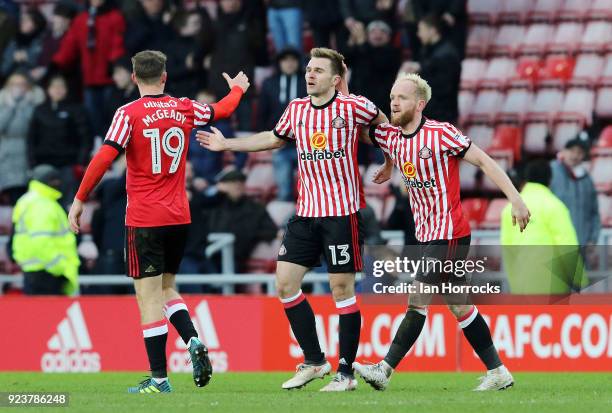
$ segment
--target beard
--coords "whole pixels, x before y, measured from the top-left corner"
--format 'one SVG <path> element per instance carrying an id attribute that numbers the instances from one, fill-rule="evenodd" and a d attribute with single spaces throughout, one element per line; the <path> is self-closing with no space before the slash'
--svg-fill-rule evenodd
<path id="1" fill-rule="evenodd" d="M 391 116 L 391 121 L 392 125 L 397 126 L 402 126 L 406 125 L 412 121 L 414 119 L 415 115 L 415 109 L 412 110 L 408 110 L 403 112 L 398 113 L 400 114 L 392 113 Z"/>

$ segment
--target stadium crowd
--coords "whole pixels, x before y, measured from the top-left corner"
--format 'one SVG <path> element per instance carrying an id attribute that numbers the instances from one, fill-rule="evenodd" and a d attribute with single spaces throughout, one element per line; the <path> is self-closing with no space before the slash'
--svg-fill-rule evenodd
<path id="1" fill-rule="evenodd" d="M 93 0 L 24 1 L 2 0 L 0 4 L 0 81 L 0 204 L 10 209 L 26 191 L 33 169 L 41 165 L 51 165 L 57 171 L 61 206 L 68 208 L 91 156 L 101 144 L 116 108 L 140 97 L 131 77 L 131 56 L 142 49 L 160 50 L 168 56 L 166 93 L 209 103 L 228 93 L 222 73 L 246 73 L 255 86 L 248 91 L 232 119 L 214 124 L 229 138 L 247 131 L 272 129 L 289 101 L 307 94 L 303 69 L 311 47 L 334 47 L 344 55 L 350 71 L 349 91 L 366 96 L 389 116 L 388 93 L 399 71 L 418 72 L 433 88 L 433 96 L 424 113 L 426 117 L 459 125 L 465 131 L 480 120 L 462 116 L 460 92 L 465 86 L 462 64 L 469 55 L 468 34 L 471 23 L 466 0 Z M 274 253 L 268 255 L 260 243 L 276 241 L 295 200 L 297 155 L 292 145 L 271 153 L 231 155 L 204 150 L 191 139 L 187 183 L 193 225 L 181 273 L 215 273 L 221 270 L 218 259 L 205 260 L 204 252 L 209 232 L 228 232 L 236 234 L 235 267 L 237 272 L 272 271 Z M 556 154 L 553 146 L 535 154 L 552 160 L 552 191 L 568 205 L 581 244 L 596 244 L 601 223 L 596 188 L 584 165 L 595 140 L 611 120 L 596 116 L 572 135 Z M 94 242 L 80 243 L 81 274 L 122 274 L 125 200 L 125 160 L 120 158 L 99 187 L 86 215 L 86 228 Z M 367 183 L 375 166 L 383 161 L 381 152 L 366 145 L 358 150 L 368 199 L 368 239 L 381 243 L 380 228 L 403 230 L 406 243 L 414 243 L 414 226 L 408 198 L 399 179 L 378 187 Z M 481 177 L 470 176 L 463 194 L 483 203 L 467 202 L 471 222 L 483 220 L 489 201 L 499 194 L 487 190 Z M 522 167 L 529 159 L 520 143 L 518 151 L 505 165 L 519 186 Z M 15 265 L 4 263 L 0 272 L 19 271 Z M 91 292 L 119 292 L 115 287 Z M 6 244 L 9 257 L 13 255 L 10 242 Z M 499 227 L 500 205 L 494 225 Z M 192 292 L 210 291 L 198 286 Z"/>

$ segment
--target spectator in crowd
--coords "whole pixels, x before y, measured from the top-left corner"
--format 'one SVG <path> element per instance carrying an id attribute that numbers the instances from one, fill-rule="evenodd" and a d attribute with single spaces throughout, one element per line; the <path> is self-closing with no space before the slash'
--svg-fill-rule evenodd
<path id="1" fill-rule="evenodd" d="M 410 246 L 414 246 L 419 244 L 416 238 L 415 224 L 410 202 L 408 191 L 405 185 L 402 183 L 399 188 L 392 186 L 392 191 L 395 197 L 395 202 L 394 207 L 387 221 L 387 229 L 392 230 L 401 230 L 404 234 L 404 245 Z"/>
<path id="2" fill-rule="evenodd" d="M 435 92 L 423 113 L 427 117 L 438 121 L 456 124 L 458 117 L 458 99 L 461 71 L 461 60 L 456 49 L 450 41 L 442 37 L 442 30 L 440 20 L 434 15 L 429 15 L 418 22 L 418 35 L 423 45 L 419 62 L 405 62 L 400 70 L 410 72 L 418 72 L 428 83 Z"/>
<path id="3" fill-rule="evenodd" d="M 529 226 L 521 233 L 513 226 L 510 203 L 505 207 L 501 214 L 501 225 L 500 234 L 504 267 L 507 273 L 512 294 L 565 294 L 570 292 L 572 288 L 586 286 L 587 280 L 583 273 L 576 234 L 568 209 L 559 198 L 557 198 L 549 188 L 551 180 L 551 169 L 549 163 L 543 160 L 530 161 L 525 168 L 523 183 L 520 193 L 531 214 Z"/>
<path id="4" fill-rule="evenodd" d="M 415 21 L 419 21 L 429 15 L 435 15 L 441 20 L 443 27 L 443 36 L 448 38 L 455 47 L 461 59 L 465 56 L 465 51 L 468 28 L 467 0 L 412 0 L 407 3 L 406 8 L 411 8 Z M 410 28 L 416 36 L 416 27 Z"/>
<path id="5" fill-rule="evenodd" d="M 42 50 L 43 40 L 46 24 L 46 19 L 38 9 L 34 8 L 30 8 L 21 14 L 19 25 L 19 29 L 14 40 L 12 40 L 4 50 L 1 67 L 1 73 L 4 78 L 17 70 L 29 72 L 37 67 L 39 58 Z"/>
<path id="6" fill-rule="evenodd" d="M 339 49 L 343 49 L 346 44 L 348 36 L 348 30 L 344 27 L 340 11 L 339 0 L 309 0 L 304 2 L 304 13 L 305 19 L 310 27 L 312 32 L 314 47 L 323 47 Z M 334 42 L 332 48 L 332 38 Z"/>
<path id="7" fill-rule="evenodd" d="M 28 165 L 26 144 L 29 126 L 35 107 L 44 100 L 44 93 L 41 88 L 32 84 L 27 74 L 18 72 L 11 75 L 7 80 L 4 87 L 0 92 L 0 191 L 4 193 L 12 205 L 26 191 Z"/>
<path id="8" fill-rule="evenodd" d="M 390 27 L 394 28 L 395 24 L 395 20 L 396 0 L 340 0 L 340 9 L 345 27 L 351 35 L 355 35 L 355 33 L 362 30 L 371 22 L 377 20 L 381 20 L 387 23 Z M 342 51 L 344 51 L 340 45 Z"/>
<path id="9" fill-rule="evenodd" d="M 598 241 L 601 224 L 596 190 L 593 181 L 584 165 L 584 160 L 588 157 L 590 148 L 587 136 L 581 136 L 566 142 L 565 148 L 558 153 L 557 158 L 551 162 L 552 175 L 551 188 L 552 192 L 566 205 L 569 210 L 578 239 L 578 243 L 582 246 L 595 245 Z"/>
<path id="10" fill-rule="evenodd" d="M 5 48 L 13 40 L 17 29 L 16 19 L 18 7 L 10 0 L 3 1 L 0 1 L 0 56 L 3 56 Z"/>
<path id="11" fill-rule="evenodd" d="M 262 87 L 259 99 L 258 114 L 258 130 L 272 130 L 288 104 L 293 99 L 306 96 L 306 84 L 304 74 L 300 64 L 301 56 L 297 49 L 287 48 L 279 52 L 276 59 L 276 73 L 264 81 Z M 292 145 L 286 145 L 273 153 L 274 174 L 278 190 L 277 199 L 284 201 L 293 201 L 294 173 L 297 166 L 297 153 Z"/>
<path id="12" fill-rule="evenodd" d="M 301 54 L 302 50 L 302 36 L 303 16 L 301 6 L 302 0 L 268 0 L 267 19 L 268 27 L 272 37 L 276 52 L 289 47 L 296 48 Z"/>
<path id="13" fill-rule="evenodd" d="M 45 33 L 42 40 L 42 49 L 37 63 L 37 67 L 31 71 L 31 75 L 36 81 L 40 81 L 47 72 L 47 68 L 51 64 L 53 56 L 59 48 L 61 41 L 67 32 L 76 13 L 76 8 L 70 3 L 66 1 L 60 1 L 54 7 L 53 14 L 50 20 L 50 26 Z"/>
<path id="14" fill-rule="evenodd" d="M 168 54 L 170 51 L 171 44 L 175 41 L 176 33 L 171 25 L 172 15 L 170 8 L 170 4 L 168 0 L 139 0 L 140 6 L 140 10 L 135 17 L 129 20 L 127 26 L 127 30 L 125 34 L 125 45 L 129 55 L 131 56 L 140 51 L 145 50 L 158 50 Z"/>
<path id="15" fill-rule="evenodd" d="M 221 74 L 225 72 L 231 75 L 243 71 L 250 79 L 254 79 L 254 68 L 259 49 L 265 46 L 265 32 L 259 21 L 254 18 L 243 5 L 243 0 L 221 0 L 217 19 L 213 24 L 213 48 L 210 55 L 210 62 L 208 87 L 215 96 L 223 96 L 226 92 L 227 85 Z M 252 93 L 250 89 L 243 98 L 236 112 L 239 130 L 252 130 Z"/>
<path id="16" fill-rule="evenodd" d="M 109 126 L 116 109 L 130 102 L 140 98 L 140 95 L 136 85 L 131 78 L 132 66 L 130 58 L 125 56 L 116 61 L 113 65 L 112 79 L 114 84 L 106 108 L 106 122 Z"/>
<path id="17" fill-rule="evenodd" d="M 234 246 L 235 269 L 238 273 L 245 272 L 247 261 L 257 244 L 262 241 L 272 241 L 277 235 L 277 228 L 264 206 L 246 196 L 245 191 L 246 176 L 238 170 L 225 171 L 219 178 L 217 186 L 220 196 L 218 205 L 210 211 L 208 228 L 210 232 L 228 232 L 234 234 L 236 238 Z"/>
<path id="18" fill-rule="evenodd" d="M 67 70 L 79 62 L 84 89 L 84 103 L 89 115 L 94 135 L 103 137 L 108 127 L 105 120 L 105 112 L 99 109 L 106 107 L 112 88 L 111 70 L 113 62 L 125 54 L 123 39 L 125 32 L 125 22 L 121 13 L 114 5 L 113 0 L 88 0 L 88 9 L 78 14 L 73 21 L 68 31 L 62 40 L 59 49 L 52 59 L 53 64 L 63 70 Z"/>
<path id="19" fill-rule="evenodd" d="M 223 169 L 223 153 L 211 151 L 195 143 L 195 137 L 197 130 L 205 130 L 210 131 L 210 126 L 194 129 L 191 134 L 190 138 L 190 142 L 194 142 L 194 144 L 189 145 L 188 158 L 193 166 L 195 176 L 204 179 L 207 185 L 214 183 L 217 176 Z M 214 126 L 220 130 L 229 137 L 234 137 L 235 133 L 233 128 L 229 119 L 222 119 L 214 121 Z M 210 104 L 216 102 L 217 98 L 209 91 L 205 90 L 201 90 L 197 95 L 196 99 L 198 102 Z M 239 169 L 243 168 L 247 159 L 247 153 L 235 153 L 235 167 Z M 200 190 L 205 189 L 200 186 Z"/>
<path id="20" fill-rule="evenodd" d="M 79 260 L 75 235 L 68 228 L 68 219 L 65 211 L 58 202 L 62 194 L 59 190 L 61 183 L 59 171 L 50 165 L 39 165 L 34 169 L 27 193 L 19 199 L 13 211 L 14 236 L 12 242 L 13 257 L 20 266 L 24 274 L 24 293 L 32 295 L 64 294 L 73 295 L 78 291 L 78 276 Z"/>
<path id="21" fill-rule="evenodd" d="M 76 193 L 77 179 L 81 175 L 88 161 L 92 143 L 92 138 L 85 109 L 79 104 L 71 103 L 67 101 L 68 92 L 66 80 L 61 75 L 56 75 L 50 79 L 47 89 L 47 100 L 35 108 L 29 127 L 27 147 L 29 164 L 32 168 L 40 164 L 49 164 L 57 168 L 61 176 L 62 186 L 60 190 L 64 196 L 63 204 L 70 203 Z"/>

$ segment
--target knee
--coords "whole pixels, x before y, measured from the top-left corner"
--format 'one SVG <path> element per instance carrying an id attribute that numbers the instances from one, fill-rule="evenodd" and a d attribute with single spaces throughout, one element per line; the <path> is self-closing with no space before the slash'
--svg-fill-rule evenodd
<path id="1" fill-rule="evenodd" d="M 469 313 L 472 309 L 473 305 L 449 305 L 449 310 L 453 313 L 456 318 L 460 318 L 464 316 Z"/>
<path id="2" fill-rule="evenodd" d="M 289 298 L 294 296 L 298 293 L 300 289 L 300 285 L 295 283 L 288 280 L 282 280 L 277 278 L 275 283 L 277 294 L 280 299 L 284 299 Z"/>
<path id="3" fill-rule="evenodd" d="M 331 286 L 332 294 L 335 301 L 340 301 L 345 300 L 354 296 L 355 294 L 353 285 L 349 283 L 338 283 Z"/>

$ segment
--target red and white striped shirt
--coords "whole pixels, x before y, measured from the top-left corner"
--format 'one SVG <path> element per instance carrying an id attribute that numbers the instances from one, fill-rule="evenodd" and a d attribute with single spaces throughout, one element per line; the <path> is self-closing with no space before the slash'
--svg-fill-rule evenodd
<path id="1" fill-rule="evenodd" d="M 282 139 L 295 141 L 298 153 L 298 167 L 299 177 L 297 215 L 306 217 L 344 216 L 357 212 L 365 203 L 357 159 L 358 134 L 361 127 L 368 125 L 378 116 L 378 110 L 374 104 L 364 97 L 352 95 L 347 96 L 337 92 L 328 103 L 321 106 L 313 105 L 309 97 L 296 99 L 290 102 L 274 129 L 275 135 Z"/>
<path id="2" fill-rule="evenodd" d="M 190 134 L 194 127 L 207 125 L 214 118 L 212 107 L 184 98 L 176 98 L 166 95 L 142 97 L 117 109 L 110 127 L 106 135 L 104 143 L 126 151 L 127 171 L 126 186 L 128 202 L 126 214 L 126 226 L 147 227 L 186 224 L 191 222 L 188 202 L 185 186 L 185 166 Z"/>
<path id="3" fill-rule="evenodd" d="M 416 228 L 416 238 L 421 242 L 461 238 L 470 234 L 470 227 L 462 212 L 460 197 L 459 162 L 471 144 L 470 140 L 451 124 L 434 121 L 424 118 L 414 134 L 407 135 L 403 134 L 401 128 L 388 124 L 383 124 L 370 128 L 370 136 L 373 142 L 389 155 L 401 172 L 402 177 L 409 191 L 410 200 Z"/>

